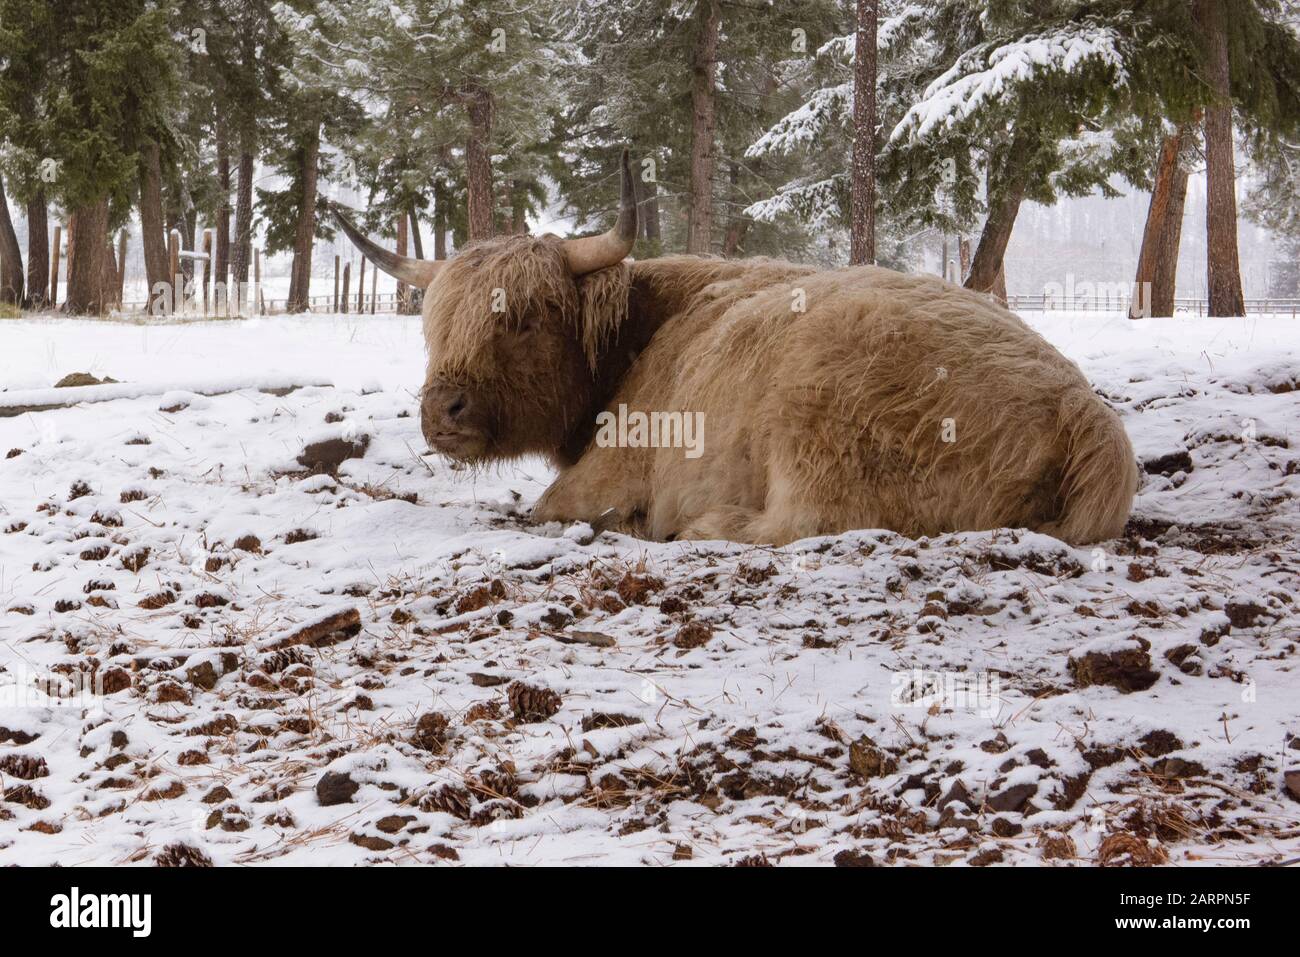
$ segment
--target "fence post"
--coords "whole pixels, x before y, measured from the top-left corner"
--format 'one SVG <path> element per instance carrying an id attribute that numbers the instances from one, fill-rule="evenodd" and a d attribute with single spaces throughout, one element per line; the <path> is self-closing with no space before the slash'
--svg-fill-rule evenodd
<path id="1" fill-rule="evenodd" d="M 348 303 L 350 287 L 350 262 L 343 265 L 342 282 L 342 290 L 340 303 L 341 307 L 340 311 L 345 315 L 348 311 Z"/>
<path id="2" fill-rule="evenodd" d="M 255 314 L 265 315 L 266 313 L 264 300 L 262 295 L 261 280 L 261 249 L 257 247 L 254 251 L 254 301 L 253 306 Z"/>
<path id="3" fill-rule="evenodd" d="M 178 229 L 170 229 L 169 234 L 169 277 L 171 286 L 170 305 L 170 311 L 179 315 L 183 310 L 183 290 L 179 264 L 180 235 Z"/>
<path id="4" fill-rule="evenodd" d="M 339 312 L 339 292 L 340 270 L 340 256 L 335 254 L 334 261 L 334 280 L 333 307 L 332 311 L 336 313 Z"/>
<path id="5" fill-rule="evenodd" d="M 374 266 L 371 271 L 372 276 L 371 285 L 371 303 L 370 312 L 372 315 L 376 313 L 377 291 L 377 278 L 379 270 L 377 266 Z"/>
<path id="6" fill-rule="evenodd" d="M 356 310 L 358 314 L 364 314 L 364 291 L 365 279 L 366 259 L 361 256 L 359 267 L 358 296 Z"/>

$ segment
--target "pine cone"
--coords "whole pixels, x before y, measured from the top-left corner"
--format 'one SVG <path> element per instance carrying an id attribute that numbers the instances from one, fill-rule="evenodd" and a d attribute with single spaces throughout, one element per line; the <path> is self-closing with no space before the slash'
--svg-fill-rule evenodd
<path id="1" fill-rule="evenodd" d="M 548 719 L 560 709 L 563 701 L 558 694 L 548 689 L 534 687 L 515 680 L 507 688 L 508 699 L 516 720 L 522 723 L 540 722 Z"/>
<path id="2" fill-rule="evenodd" d="M 274 674 L 285 670 L 295 664 L 309 664 L 310 660 L 309 656 L 298 646 L 294 646 L 266 655 L 258 662 L 257 667 L 268 674 Z"/>
<path id="3" fill-rule="evenodd" d="M 419 803 L 420 810 L 427 812 L 441 812 L 450 814 L 462 820 L 470 820 L 474 800 L 468 790 L 457 785 L 448 784 L 438 787 L 423 796 Z"/>
<path id="4" fill-rule="evenodd" d="M 154 858 L 155 867 L 214 867 L 213 862 L 203 851 L 183 843 L 173 843 L 163 848 Z"/>
<path id="5" fill-rule="evenodd" d="M 476 827 L 489 826 L 499 820 L 517 819 L 523 815 L 523 808 L 513 800 L 503 799 L 494 799 L 480 803 L 474 807 L 470 819 L 471 824 Z"/>
<path id="6" fill-rule="evenodd" d="M 48 775 L 49 771 L 46 761 L 43 757 L 23 754 L 9 754 L 0 759 L 0 772 L 22 780 L 34 780 Z"/>
<path id="7" fill-rule="evenodd" d="M 445 715 L 435 712 L 430 712 L 421 716 L 418 720 L 410 742 L 417 747 L 432 752 L 440 752 L 446 741 L 449 722 Z"/>
<path id="8" fill-rule="evenodd" d="M 518 792 L 518 782 L 512 770 L 501 766 L 485 769 L 479 773 L 479 787 L 475 789 L 487 797 L 515 797 Z"/>

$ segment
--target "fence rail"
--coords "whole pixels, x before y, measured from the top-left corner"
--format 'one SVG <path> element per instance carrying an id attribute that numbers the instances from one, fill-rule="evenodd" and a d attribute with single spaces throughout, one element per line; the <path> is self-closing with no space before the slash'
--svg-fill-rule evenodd
<path id="1" fill-rule="evenodd" d="M 373 296 L 366 294 L 363 309 L 357 309 L 355 299 L 344 308 L 341 303 L 337 308 L 333 295 L 313 296 L 308 299 L 308 312 L 330 314 L 394 314 L 398 312 L 399 298 L 397 293 L 378 293 Z M 176 315 L 192 318 L 225 318 L 239 315 L 232 300 L 226 312 L 212 306 L 205 312 L 202 302 L 193 296 Z M 286 314 L 288 299 L 266 299 L 259 297 L 260 308 L 254 310 L 251 299 L 245 305 L 244 315 L 263 315 Z M 125 301 L 121 307 L 122 311 L 143 313 L 147 310 L 148 302 L 143 300 Z"/>
<path id="2" fill-rule="evenodd" d="M 1066 297 L 1047 295 L 1010 295 L 1007 307 L 1016 311 L 1059 312 L 1091 311 L 1128 313 L 1130 297 L 1115 295 Z M 355 294 L 350 297 L 352 301 L 344 304 L 331 295 L 308 297 L 309 313 L 396 314 L 399 310 L 399 294 L 392 292 L 364 296 L 363 308 L 357 309 L 357 298 Z M 1257 298 L 1244 300 L 1246 315 L 1277 314 L 1300 318 L 1300 298 Z M 1174 299 L 1174 315 L 1206 316 L 1208 312 L 1208 299 L 1185 297 Z M 232 304 L 226 312 L 214 307 L 206 311 L 196 295 L 179 314 L 191 317 L 218 317 L 238 315 Z M 263 299 L 258 295 L 259 309 L 253 310 L 251 300 L 247 305 L 247 314 L 285 314 L 288 299 Z M 147 301 L 136 300 L 123 303 L 122 310 L 144 313 Z"/>
<path id="3" fill-rule="evenodd" d="M 1008 308 L 1015 310 L 1046 312 L 1063 311 L 1128 312 L 1131 300 L 1129 296 L 1105 295 L 1066 297 L 1047 295 L 1008 295 Z M 1283 314 L 1295 318 L 1300 315 L 1300 298 L 1258 298 L 1244 300 L 1246 314 Z M 1208 312 L 1208 299 L 1185 297 L 1174 299 L 1174 315 L 1206 316 Z"/>

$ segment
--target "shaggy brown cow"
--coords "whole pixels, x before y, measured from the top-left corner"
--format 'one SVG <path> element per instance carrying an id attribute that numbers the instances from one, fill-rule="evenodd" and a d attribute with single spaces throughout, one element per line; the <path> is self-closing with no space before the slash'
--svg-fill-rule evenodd
<path id="1" fill-rule="evenodd" d="M 425 288 L 423 319 L 429 360 L 421 407 L 423 434 L 432 448 L 460 462 L 487 463 L 535 453 L 550 457 L 560 474 L 533 509 L 537 521 L 594 521 L 615 508 L 621 528 L 656 540 L 717 538 L 772 544 L 855 528 L 887 528 L 912 536 L 1023 525 L 1078 544 L 1116 537 L 1123 530 L 1138 480 L 1134 454 L 1118 417 L 1094 394 L 1078 368 L 1000 304 L 939 279 L 868 267 L 828 270 L 763 259 L 737 261 L 679 256 L 624 262 L 636 234 L 636 207 L 625 153 L 620 222 L 605 235 L 574 240 L 514 235 L 470 245 L 449 262 L 401 258 L 372 244 L 340 214 L 342 228 L 370 259 L 398 279 Z M 604 442 L 638 413 L 661 425 L 701 424 L 698 448 L 646 447 L 665 436 L 636 427 L 618 432 L 625 445 Z"/>

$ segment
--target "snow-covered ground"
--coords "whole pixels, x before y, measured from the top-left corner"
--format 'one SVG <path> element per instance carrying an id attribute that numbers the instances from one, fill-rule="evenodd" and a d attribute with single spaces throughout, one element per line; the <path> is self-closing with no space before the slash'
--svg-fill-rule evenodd
<path id="1" fill-rule="evenodd" d="M 1300 757 L 1300 615 L 1299 322 L 1281 318 L 1137 321 L 1076 313 L 1026 317 L 1081 367 L 1124 418 L 1146 473 L 1127 538 L 1082 550 L 1036 534 L 1004 529 L 917 541 L 870 529 L 774 549 L 717 543 L 658 544 L 526 522 L 527 511 L 550 477 L 540 462 L 473 474 L 425 454 L 414 406 L 424 359 L 416 318 L 346 316 L 171 324 L 24 319 L 0 324 L 0 406 L 48 404 L 54 382 L 75 371 L 125 382 L 114 400 L 0 419 L 0 864 L 113 864 L 183 858 L 233 863 L 855 863 L 1244 863 L 1300 857 Z M 311 474 L 298 457 L 305 450 L 358 452 L 331 474 Z"/>

